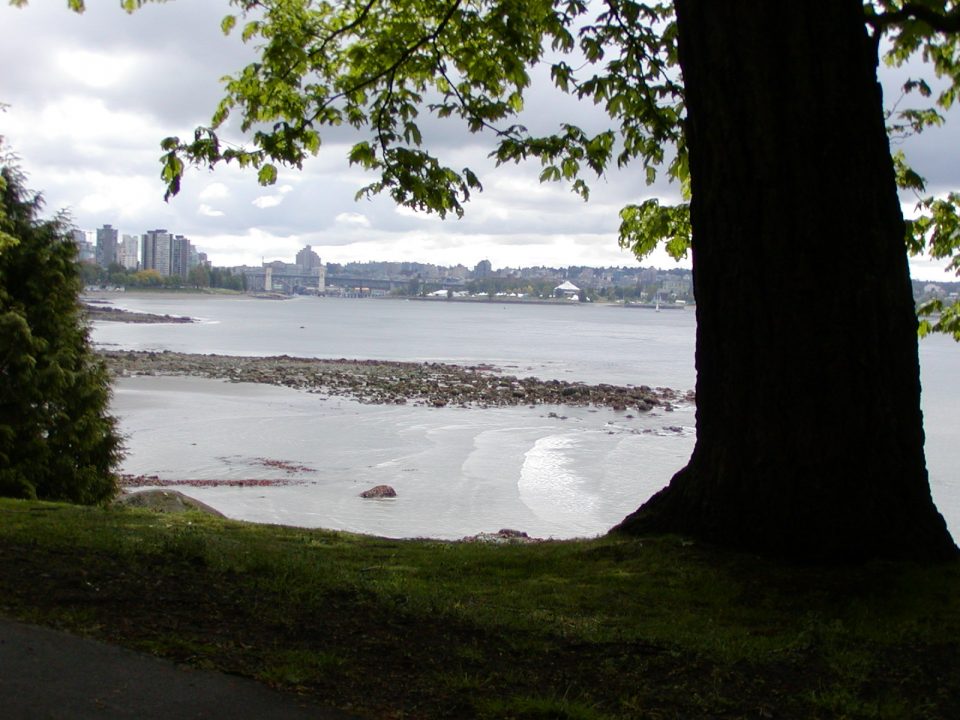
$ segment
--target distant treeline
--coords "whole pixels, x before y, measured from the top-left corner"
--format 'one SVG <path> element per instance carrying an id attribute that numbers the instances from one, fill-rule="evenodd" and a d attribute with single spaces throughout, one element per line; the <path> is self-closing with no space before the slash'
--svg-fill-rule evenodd
<path id="1" fill-rule="evenodd" d="M 84 286 L 97 285 L 107 285 L 131 288 L 162 288 L 166 289 L 187 288 L 219 288 L 240 291 L 247 290 L 245 275 L 235 274 L 228 268 L 199 266 L 192 268 L 186 279 L 176 276 L 164 276 L 155 270 L 130 271 L 117 264 L 113 264 L 108 268 L 103 268 L 98 265 L 84 262 L 80 264 Z"/>

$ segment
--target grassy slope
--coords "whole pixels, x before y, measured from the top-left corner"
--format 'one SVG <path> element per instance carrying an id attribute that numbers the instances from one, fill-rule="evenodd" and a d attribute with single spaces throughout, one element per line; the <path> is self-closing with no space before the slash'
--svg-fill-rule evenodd
<path id="1" fill-rule="evenodd" d="M 389 540 L 338 533 L 231 522 L 198 515 L 175 515 L 0 500 L 0 613 L 103 638 L 200 666 L 253 676 L 370 717 L 595 718 L 758 717 L 960 718 L 960 564 L 927 568 L 898 564 L 827 570 L 786 566 L 667 538 L 640 541 L 614 539 L 504 546 Z"/>

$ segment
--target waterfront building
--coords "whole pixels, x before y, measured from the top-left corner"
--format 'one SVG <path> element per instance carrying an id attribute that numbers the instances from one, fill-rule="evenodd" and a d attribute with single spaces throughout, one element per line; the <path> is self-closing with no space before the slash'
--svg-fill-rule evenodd
<path id="1" fill-rule="evenodd" d="M 96 261 L 101 267 L 108 268 L 110 265 L 118 262 L 118 230 L 109 224 L 104 224 L 103 227 L 96 230 Z"/>
<path id="2" fill-rule="evenodd" d="M 555 297 L 576 298 L 578 299 L 581 291 L 579 287 L 568 281 L 565 282 L 553 289 Z"/>
<path id="3" fill-rule="evenodd" d="M 145 232 L 142 237 L 142 253 L 141 266 L 143 270 L 155 270 L 162 276 L 169 276 L 171 268 L 171 251 L 173 236 L 165 229 L 157 229 Z"/>
<path id="4" fill-rule="evenodd" d="M 169 275 L 183 279 L 187 279 L 190 267 L 190 258 L 191 244 L 189 240 L 182 235 L 176 235 L 171 239 L 170 250 L 170 268 Z"/>
<path id="5" fill-rule="evenodd" d="M 125 270 L 134 271 L 138 269 L 140 260 L 139 253 L 139 239 L 136 235 L 124 234 L 119 247 L 118 256 L 118 262 L 123 266 Z"/>

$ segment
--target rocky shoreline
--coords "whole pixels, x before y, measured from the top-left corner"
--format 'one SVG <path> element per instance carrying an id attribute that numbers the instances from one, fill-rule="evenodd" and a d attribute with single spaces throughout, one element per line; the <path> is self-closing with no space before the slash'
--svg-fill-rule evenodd
<path id="1" fill-rule="evenodd" d="M 554 405 L 609 407 L 619 411 L 644 413 L 657 408 L 669 411 L 678 403 L 694 403 L 694 391 L 680 392 L 669 388 L 575 383 L 559 380 L 542 380 L 532 377 L 523 378 L 502 374 L 490 365 L 460 366 L 447 364 L 365 360 L 296 358 L 287 356 L 253 357 L 157 352 L 100 350 L 100 354 L 115 377 L 126 377 L 142 375 L 191 376 L 276 385 L 329 395 L 349 397 L 368 404 L 412 404 L 426 406 L 488 407 Z"/>
<path id="2" fill-rule="evenodd" d="M 94 300 L 81 303 L 82 310 L 89 321 L 107 321 L 146 324 L 169 323 L 194 323 L 193 319 L 189 317 L 165 315 L 159 315 L 148 313 L 139 313 L 110 306 L 103 301 Z"/>
<path id="3" fill-rule="evenodd" d="M 281 487 L 307 484 L 307 480 L 303 479 L 248 478 L 232 479 L 164 479 L 154 474 L 142 474 L 138 475 L 126 474 L 120 474 L 118 482 L 119 487 L 125 492 L 135 489 L 144 488 L 157 488 L 188 487 L 201 488 L 224 487 Z"/>

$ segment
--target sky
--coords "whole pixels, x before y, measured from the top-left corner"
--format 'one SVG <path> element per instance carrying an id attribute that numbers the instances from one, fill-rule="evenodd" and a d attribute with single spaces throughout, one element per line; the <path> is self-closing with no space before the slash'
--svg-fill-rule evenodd
<path id="1" fill-rule="evenodd" d="M 148 5 L 130 16 L 120 10 L 118 0 L 88 0 L 85 15 L 68 12 L 65 0 L 33 0 L 25 10 L 0 4 L 0 102 L 8 106 L 0 115 L 0 135 L 18 157 L 31 189 L 42 191 L 48 210 L 68 209 L 78 227 L 89 231 L 108 223 L 131 235 L 160 227 L 186 236 L 217 265 L 259 264 L 263 260 L 292 260 L 297 250 L 309 243 L 326 262 L 385 260 L 473 266 L 485 258 L 496 268 L 526 266 L 636 266 L 636 259 L 617 245 L 618 212 L 625 204 L 656 196 L 669 203 L 679 200 L 676 188 L 660 182 L 648 188 L 638 167 L 612 172 L 591 182 L 591 200 L 586 203 L 561 183 L 539 184 L 537 163 L 497 168 L 486 157 L 493 145 L 489 135 L 470 135 L 453 124 L 432 122 L 424 126 L 425 145 L 453 167 L 469 166 L 479 174 L 484 190 L 467 203 L 465 217 L 445 219 L 396 207 L 388 197 L 354 200 L 357 190 L 376 179 L 345 161 L 352 138 L 342 130 L 327 136 L 319 154 L 299 170 L 282 168 L 276 186 L 259 187 L 254 173 L 227 166 L 187 171 L 180 194 L 166 203 L 160 173 L 160 140 L 170 135 L 189 136 L 195 127 L 207 124 L 222 94 L 221 79 L 252 61 L 254 49 L 220 31 L 220 20 L 232 10 L 227 0 L 184 0 Z M 945 125 L 905 144 L 909 158 L 934 194 L 960 189 L 960 112 Z M 547 131 L 558 118 L 598 130 L 605 127 L 602 111 L 547 90 L 548 76 L 541 68 L 527 101 L 525 122 Z M 955 280 L 941 262 L 915 258 L 910 264 L 913 277 L 931 280 Z M 881 76 L 892 98 L 906 74 L 901 70 Z M 659 250 L 642 264 L 668 268 L 678 264 Z M 915 199 L 904 197 L 904 212 L 910 214 Z M 842 273 L 825 258 L 825 269 Z"/>

